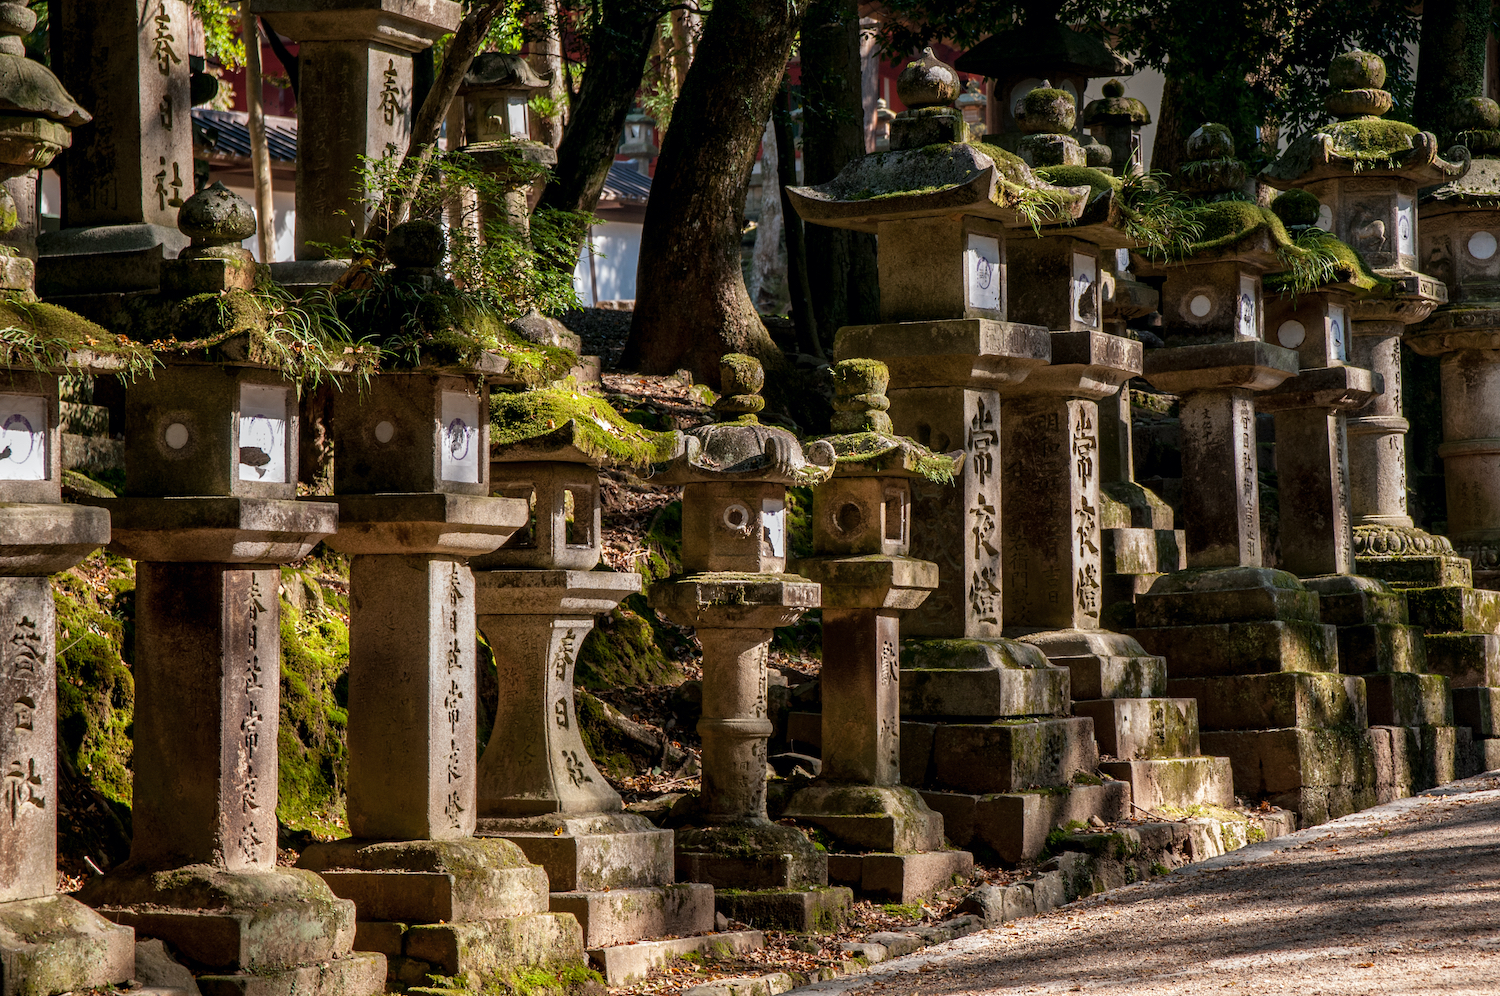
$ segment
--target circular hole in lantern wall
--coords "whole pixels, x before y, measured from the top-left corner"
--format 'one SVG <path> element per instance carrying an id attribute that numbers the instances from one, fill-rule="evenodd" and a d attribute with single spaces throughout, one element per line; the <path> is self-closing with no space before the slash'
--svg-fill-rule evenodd
<path id="1" fill-rule="evenodd" d="M 1497 239 L 1492 233 L 1485 231 L 1473 233 L 1468 239 L 1467 248 L 1470 255 L 1477 260 L 1487 260 L 1493 257 L 1497 249 Z"/>
<path id="2" fill-rule="evenodd" d="M 864 523 L 864 510 L 855 502 L 846 502 L 838 510 L 835 517 L 835 524 L 840 532 L 847 535 L 859 529 Z"/>
<path id="3" fill-rule="evenodd" d="M 1277 338 L 1280 345 L 1287 348 L 1298 348 L 1306 339 L 1306 330 L 1303 324 L 1295 320 L 1289 320 L 1282 323 L 1277 329 Z"/>
<path id="4" fill-rule="evenodd" d="M 180 422 L 173 422 L 166 427 L 164 434 L 164 440 L 170 449 L 179 450 L 185 447 L 189 441 L 190 435 L 187 426 Z"/>
<path id="5" fill-rule="evenodd" d="M 748 529 L 750 521 L 750 515 L 746 506 L 738 503 L 734 503 L 725 508 L 722 518 L 726 527 L 733 531 L 742 532 Z"/>

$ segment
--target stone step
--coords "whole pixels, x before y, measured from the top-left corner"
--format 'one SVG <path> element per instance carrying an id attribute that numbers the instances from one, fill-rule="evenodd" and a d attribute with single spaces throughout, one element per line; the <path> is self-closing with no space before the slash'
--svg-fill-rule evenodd
<path id="1" fill-rule="evenodd" d="M 1094 815 L 1109 823 L 1123 819 L 1131 814 L 1130 788 L 1127 782 L 1110 780 L 1073 783 L 1060 790 L 981 795 L 931 791 L 921 793 L 930 807 L 943 814 L 947 837 L 954 845 L 970 849 L 987 848 L 1009 865 L 1037 857 L 1045 847 L 1047 835 L 1054 829 L 1074 821 L 1086 823 Z"/>
<path id="2" fill-rule="evenodd" d="M 1184 810 L 1194 806 L 1211 805 L 1228 808 L 1234 804 L 1234 787 L 1230 760 L 1225 757 L 1201 756 L 1101 762 L 1100 771 L 1110 777 L 1131 784 L 1131 803 L 1139 810 L 1156 811 L 1168 807 Z"/>
<path id="3" fill-rule="evenodd" d="M 1088 655 L 1052 658 L 1052 664 L 1068 668 L 1071 676 L 1070 693 L 1074 701 L 1082 699 L 1147 698 L 1165 694 L 1167 672 L 1164 658 L 1150 655 L 1129 657 Z"/>
<path id="4" fill-rule="evenodd" d="M 733 977 L 718 979 L 691 987 L 683 992 L 682 996 L 776 996 L 791 991 L 796 984 L 791 975 L 784 971 L 762 975 Z"/>
<path id="5" fill-rule="evenodd" d="M 1344 575 L 1335 575 L 1305 580 L 1306 587 L 1319 593 L 1321 622 L 1341 627 L 1375 624 L 1389 624 L 1404 625 L 1410 622 L 1405 593 L 1387 589 L 1378 581 Z"/>
<path id="6" fill-rule="evenodd" d="M 945 888 L 967 881 L 973 873 L 974 861 L 972 854 L 966 851 L 956 850 L 901 854 L 878 853 L 858 854 L 829 853 L 829 884 L 849 886 L 858 896 L 884 902 L 905 904 L 921 902 Z"/>
<path id="7" fill-rule="evenodd" d="M 1385 623 L 1358 624 L 1338 627 L 1339 669 L 1344 674 L 1364 674 L 1380 672 L 1404 672 L 1419 673 L 1426 670 L 1426 645 L 1421 628 L 1409 625 Z"/>
<path id="8" fill-rule="evenodd" d="M 550 897 L 551 912 L 572 914 L 583 929 L 584 946 L 591 949 L 628 943 L 642 939 L 703 934 L 714 929 L 713 886 L 696 883 L 683 883 L 660 887 L 613 889 L 609 891 L 577 891 L 553 892 Z"/>
<path id="9" fill-rule="evenodd" d="M 1457 759 L 1457 738 L 1454 726 L 1372 726 L 1367 733 L 1373 748 L 1376 777 L 1377 800 L 1382 803 L 1406 797 L 1455 779 Z"/>
<path id="10" fill-rule="evenodd" d="M 1500 591 L 1451 586 L 1413 589 L 1406 592 L 1409 613 L 1412 624 L 1422 627 L 1427 633 L 1482 633 L 1500 635 Z"/>
<path id="11" fill-rule="evenodd" d="M 1195 756 L 1199 753 L 1198 734 L 1198 702 L 1193 698 L 1142 697 L 1138 698 L 1112 698 L 1090 701 L 1073 701 L 1074 714 L 1093 719 L 1095 738 L 1101 753 L 1120 759 L 1170 758 Z"/>
<path id="12" fill-rule="evenodd" d="M 1355 570 L 1358 575 L 1378 579 L 1395 589 L 1406 590 L 1446 587 L 1473 587 L 1473 566 L 1467 558 L 1453 554 L 1418 555 L 1401 554 L 1390 556 L 1355 556 Z"/>
<path id="13" fill-rule="evenodd" d="M 903 750 L 903 782 L 913 785 L 978 793 L 1017 792 L 1028 788 L 1070 785 L 1076 774 L 1093 772 L 1098 764 L 1098 749 L 1093 736 L 1092 721 L 1084 716 L 1053 719 L 1006 721 L 989 724 L 939 724 L 934 731 L 930 763 L 925 767 L 925 779 L 908 778 Z"/>
<path id="14" fill-rule="evenodd" d="M 334 894 L 355 904 L 360 920 L 429 923 L 454 920 L 493 919 L 546 911 L 547 874 L 535 865 L 520 868 L 494 869 L 481 879 L 436 872 L 331 870 L 318 872 Z"/>
<path id="15" fill-rule="evenodd" d="M 478 838 L 497 838 L 510 841 L 522 850 L 527 860 L 544 869 L 553 892 L 589 891 L 669 885 L 673 882 L 673 832 L 656 828 L 642 817 L 631 814 L 608 814 L 574 817 L 554 814 L 532 819 L 480 819 L 474 835 Z"/>
<path id="16" fill-rule="evenodd" d="M 1471 728 L 1475 739 L 1500 737 L 1500 688 L 1488 686 L 1471 686 L 1451 689 L 1451 697 L 1455 725 Z"/>
<path id="17" fill-rule="evenodd" d="M 1368 710 L 1368 723 L 1373 726 L 1413 727 L 1418 726 L 1452 726 L 1454 722 L 1452 705 L 1447 679 L 1439 674 L 1385 673 L 1364 675 Z"/>
<path id="18" fill-rule="evenodd" d="M 1451 687 L 1500 686 L 1500 636 L 1484 633 L 1429 633 L 1425 638 L 1428 672 L 1447 676 Z"/>
<path id="19" fill-rule="evenodd" d="M 84 436 L 109 436 L 109 410 L 105 406 L 63 401 L 59 405 L 59 427 L 62 432 Z"/>
<path id="20" fill-rule="evenodd" d="M 1173 678 L 1208 677 L 1288 671 L 1313 672 L 1337 671 L 1338 665 L 1338 647 L 1335 627 L 1311 622 L 1273 620 L 1130 629 L 1128 633 L 1139 641 L 1148 652 L 1166 657 L 1169 676 Z"/>
<path id="21" fill-rule="evenodd" d="M 1205 754 L 1230 758 L 1236 794 L 1248 800 L 1261 800 L 1297 812 L 1302 826 L 1314 825 L 1374 805 L 1376 781 L 1374 750 L 1366 729 L 1350 725 L 1328 729 L 1291 729 L 1202 732 L 1200 738 Z"/>
<path id="22" fill-rule="evenodd" d="M 587 953 L 591 964 L 602 975 L 609 986 L 621 986 L 643 978 L 653 969 L 663 966 L 684 955 L 697 954 L 720 958 L 746 954 L 764 948 L 764 933 L 759 930 L 743 930 L 688 937 L 644 941 L 589 949 Z"/>
<path id="23" fill-rule="evenodd" d="M 1349 724 L 1360 727 L 1367 725 L 1365 691 L 1360 678 L 1333 673 L 1282 672 L 1270 674 L 1239 675 L 1207 678 L 1174 678 L 1167 683 L 1172 696 L 1190 697 L 1197 700 L 1199 729 L 1203 731 L 1234 730 L 1265 730 L 1291 727 L 1324 728 Z"/>
<path id="24" fill-rule="evenodd" d="M 202 975 L 195 979 L 199 993 L 203 996 L 371 996 L 385 992 L 388 973 L 387 959 L 379 953 L 356 952 L 346 956 L 273 974 Z"/>
<path id="25" fill-rule="evenodd" d="M 717 892 L 714 898 L 716 912 L 728 918 L 762 930 L 780 930 L 804 933 L 836 933 L 844 926 L 853 900 L 852 890 L 844 886 L 827 886 L 810 889 L 781 889 Z"/>
<path id="26" fill-rule="evenodd" d="M 482 976 L 511 973 L 532 966 L 553 966 L 584 961 L 582 931 L 577 921 L 568 914 L 540 913 L 501 919 L 464 921 L 444 924 L 424 924 L 412 926 L 404 932 L 403 945 L 405 957 L 429 964 L 435 974 L 452 975 L 474 972 Z"/>
<path id="27" fill-rule="evenodd" d="M 1242 569 L 1247 586 L 1196 591 L 1180 590 L 1147 593 L 1138 599 L 1136 605 L 1137 625 L 1147 628 L 1169 628 L 1242 622 L 1299 622 L 1315 624 L 1321 623 L 1318 594 L 1299 587 L 1275 587 L 1260 569 Z"/>

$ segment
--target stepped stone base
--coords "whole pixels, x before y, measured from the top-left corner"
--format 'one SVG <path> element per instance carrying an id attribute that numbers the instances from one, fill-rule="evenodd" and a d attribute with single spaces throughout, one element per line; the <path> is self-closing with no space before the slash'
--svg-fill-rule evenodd
<path id="1" fill-rule="evenodd" d="M 691 937 L 646 941 L 591 949 L 587 952 L 591 965 L 602 975 L 609 986 L 620 986 L 643 978 L 652 970 L 687 954 L 702 954 L 720 958 L 749 953 L 764 947 L 764 934 L 758 930 L 743 930 Z"/>
<path id="2" fill-rule="evenodd" d="M 356 952 L 348 956 L 323 963 L 269 974 L 206 975 L 195 978 L 201 996 L 369 996 L 385 992 L 388 975 L 387 959 L 384 955 L 366 952 Z"/>
<path id="3" fill-rule="evenodd" d="M 1234 787 L 1230 761 L 1227 757 L 1186 756 L 1181 757 L 1105 762 L 1100 763 L 1100 772 L 1131 786 L 1131 802 L 1137 810 L 1157 811 L 1167 807 L 1186 809 L 1196 805 L 1232 806 L 1234 802 Z"/>
<path id="4" fill-rule="evenodd" d="M 355 946 L 360 951 L 378 952 L 387 960 L 389 982 L 401 986 L 427 985 L 426 977 L 431 974 L 453 975 L 472 970 L 481 974 L 512 971 L 534 965 L 581 961 L 584 956 L 581 927 L 570 914 L 541 913 L 509 918 L 419 925 L 379 921 L 361 921 L 357 926 Z"/>
<path id="5" fill-rule="evenodd" d="M 907 640 L 901 648 L 900 709 L 902 717 L 928 717 L 948 719 L 1065 715 L 1069 699 L 1069 674 L 1066 669 L 1051 666 L 1040 648 L 1008 639 L 971 640 Z"/>
<path id="6" fill-rule="evenodd" d="M 1131 812 L 1130 786 L 1126 781 L 1105 780 L 1102 784 L 1077 783 L 1058 790 L 986 795 L 923 791 L 923 798 L 931 808 L 943 814 L 947 837 L 954 845 L 970 849 L 989 848 L 1005 863 L 1014 864 L 1040 855 L 1052 830 L 1073 821 L 1086 822 L 1094 815 L 1110 823 L 1126 818 Z"/>
<path id="7" fill-rule="evenodd" d="M 934 729 L 930 764 L 921 781 L 907 778 L 903 751 L 903 781 L 916 785 L 982 793 L 1018 792 L 1033 786 L 1059 786 L 1069 784 L 1075 775 L 1092 773 L 1098 765 L 1098 749 L 1093 736 L 1092 720 L 1085 717 L 1013 721 L 988 724 L 941 724 Z"/>
<path id="8" fill-rule="evenodd" d="M 714 929 L 714 891 L 712 886 L 697 882 L 657 887 L 625 888 L 606 891 L 579 891 L 553 892 L 550 897 L 551 912 L 570 914 L 580 923 L 586 948 L 590 949 L 629 943 L 643 939 L 708 933 Z"/>
<path id="9" fill-rule="evenodd" d="M 47 994 L 107 987 L 133 979 L 135 971 L 135 939 L 132 931 L 105 918 L 70 896 L 57 895 L 0 903 L 0 992 L 7 994 Z"/>
<path id="10" fill-rule="evenodd" d="M 1321 728 L 1347 725 L 1366 726 L 1366 689 L 1361 678 L 1325 672 L 1280 672 L 1267 674 L 1240 675 L 1212 678 L 1174 678 L 1168 682 L 1170 695 L 1193 698 L 1198 702 L 1198 720 L 1202 731 L 1279 729 L 1288 727 Z"/>
<path id="11" fill-rule="evenodd" d="M 1453 709 L 1447 679 L 1439 674 L 1385 673 L 1364 675 L 1367 698 L 1369 724 L 1373 726 L 1411 727 L 1424 726 L 1452 726 L 1454 722 Z"/>
<path id="12" fill-rule="evenodd" d="M 852 889 L 841 886 L 826 886 L 813 889 L 785 889 L 715 892 L 715 910 L 728 918 L 761 930 L 772 929 L 804 933 L 835 933 L 843 927 L 853 900 Z"/>
<path id="13" fill-rule="evenodd" d="M 1397 589 L 1414 589 L 1456 586 L 1470 586 L 1472 582 L 1472 563 L 1466 558 L 1454 555 L 1418 556 L 1414 555 L 1397 557 L 1355 557 L 1356 574 L 1378 579 Z"/>
<path id="14" fill-rule="evenodd" d="M 1374 748 L 1366 730 L 1352 725 L 1328 729 L 1281 729 L 1257 731 L 1203 731 L 1200 736 L 1205 753 L 1231 759 L 1235 793 L 1249 800 L 1261 799 L 1298 813 L 1301 826 L 1317 824 L 1375 804 L 1377 783 Z"/>
<path id="15" fill-rule="evenodd" d="M 1451 695 L 1455 725 L 1471 728 L 1475 739 L 1500 737 L 1500 688 L 1485 686 L 1472 686 L 1452 689 Z"/>
<path id="16" fill-rule="evenodd" d="M 831 884 L 849 886 L 859 896 L 885 902 L 906 904 L 923 901 L 943 889 L 968 880 L 973 873 L 974 859 L 969 851 L 937 851 L 914 854 L 829 854 L 829 878 Z"/>
<path id="17" fill-rule="evenodd" d="M 1129 631 L 1149 652 L 1167 658 L 1170 673 L 1174 678 L 1213 677 L 1294 671 L 1299 672 L 1332 671 L 1337 669 L 1337 632 L 1335 627 L 1307 621 L 1260 620 L 1133 629 Z"/>
<path id="18" fill-rule="evenodd" d="M 1347 674 L 1365 674 L 1381 672 L 1408 672 L 1419 673 L 1426 670 L 1426 646 L 1420 628 L 1408 625 L 1379 623 L 1338 627 L 1338 643 L 1340 655 L 1340 671 Z"/>
<path id="19" fill-rule="evenodd" d="M 699 827 L 681 827 L 675 831 L 675 867 L 677 881 L 706 883 L 718 889 L 794 889 L 807 886 L 821 887 L 827 883 L 827 854 L 815 847 L 801 831 L 766 821 Z"/>
<path id="20" fill-rule="evenodd" d="M 1121 698 L 1073 702 L 1074 715 L 1092 718 L 1095 737 L 1100 752 L 1118 759 L 1189 757 L 1199 754 L 1199 737 L 1198 702 L 1193 698 Z"/>
<path id="21" fill-rule="evenodd" d="M 501 838 L 518 846 L 528 860 L 544 869 L 553 891 L 586 891 L 667 885 L 673 882 L 673 837 L 671 831 L 659 829 L 639 815 L 623 813 L 576 816 L 557 814 L 517 819 L 479 819 L 475 834 L 477 838 Z"/>
<path id="22" fill-rule="evenodd" d="M 1051 657 L 1054 665 L 1067 668 L 1071 677 L 1071 695 L 1074 700 L 1091 700 L 1115 698 L 1152 698 L 1165 694 L 1167 676 L 1165 662 L 1161 657 L 1149 655 L 1132 657 L 1093 655 Z"/>
<path id="23" fill-rule="evenodd" d="M 1463 632 L 1500 634 L 1500 592 L 1466 587 L 1430 587 L 1406 592 L 1410 622 L 1421 627 L 1428 633 L 1454 633 Z"/>
<path id="24" fill-rule="evenodd" d="M 1445 633 L 1428 633 L 1425 639 L 1427 654 L 1427 669 L 1429 673 L 1447 676 L 1452 688 L 1484 686 L 1500 686 L 1500 635 L 1485 633 Z"/>
<path id="25" fill-rule="evenodd" d="M 927 807 L 915 789 L 903 786 L 887 787 L 829 784 L 818 781 L 798 791 L 788 803 L 780 817 L 821 827 L 844 845 L 863 850 L 905 853 L 940 850 L 943 844 L 943 824 L 941 816 Z"/>
<path id="26" fill-rule="evenodd" d="M 1378 802 L 1388 802 L 1452 781 L 1456 777 L 1458 754 L 1456 730 L 1453 726 L 1371 726 L 1368 733 L 1374 752 Z"/>

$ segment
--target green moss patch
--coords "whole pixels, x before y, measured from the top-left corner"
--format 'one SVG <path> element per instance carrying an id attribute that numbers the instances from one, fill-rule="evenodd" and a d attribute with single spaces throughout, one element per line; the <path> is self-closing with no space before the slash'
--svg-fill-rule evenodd
<path id="1" fill-rule="evenodd" d="M 347 833 L 343 788 L 347 778 L 347 709 L 348 623 L 331 608 L 315 569 L 282 568 L 283 590 L 298 593 L 301 611 L 283 595 L 281 607 L 281 709 L 278 820 L 289 828 L 322 837 L 341 836 Z"/>
<path id="2" fill-rule="evenodd" d="M 619 607 L 600 619 L 581 645 L 576 659 L 575 682 L 580 687 L 596 689 L 654 685 L 676 684 L 683 679 L 676 665 L 662 649 L 682 642 L 682 636 L 662 626 L 642 595 L 631 595 Z"/>
<path id="3" fill-rule="evenodd" d="M 873 472 L 899 472 L 908 471 L 938 484 L 951 484 L 962 459 L 936 453 L 908 439 L 874 432 L 864 432 L 825 437 L 835 450 L 837 468 L 857 467 Z"/>
<path id="4" fill-rule="evenodd" d="M 524 443 L 539 449 L 561 448 L 570 444 L 588 456 L 605 463 L 639 467 L 671 458 L 677 436 L 670 432 L 655 432 L 627 419 L 601 397 L 563 389 L 539 389 L 522 392 L 496 392 L 491 395 L 491 445 L 501 447 Z"/>
<path id="5" fill-rule="evenodd" d="M 1120 190 L 1120 180 L 1091 167 L 1071 165 L 1038 167 L 1035 172 L 1038 177 L 1055 186 L 1068 187 L 1086 186 L 1090 188 L 1089 201 L 1103 194 Z"/>
<path id="6" fill-rule="evenodd" d="M 5 364 L 14 367 L 50 368 L 62 366 L 70 352 L 88 351 L 120 364 L 124 375 L 130 377 L 146 372 L 154 364 L 150 350 L 83 317 L 58 306 L 27 299 L 26 294 L 0 292 L 0 346 Z"/>

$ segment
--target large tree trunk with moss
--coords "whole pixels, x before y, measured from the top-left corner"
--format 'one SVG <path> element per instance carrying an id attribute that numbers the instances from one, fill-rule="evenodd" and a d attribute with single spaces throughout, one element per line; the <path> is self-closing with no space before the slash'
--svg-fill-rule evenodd
<path id="1" fill-rule="evenodd" d="M 784 363 L 750 300 L 743 279 L 740 248 L 746 190 L 762 131 L 806 7 L 794 0 L 719 0 L 708 15 L 698 50 L 684 82 L 659 159 L 641 238 L 634 319 L 623 363 L 646 372 L 667 373 L 686 366 L 700 382 L 718 385 L 718 356 L 732 351 L 756 355 L 774 370 Z"/>
<path id="2" fill-rule="evenodd" d="M 1420 47 L 1414 103 L 1415 122 L 1425 130 L 1435 132 L 1444 145 L 1453 142 L 1459 129 L 1452 120 L 1455 109 L 1470 97 L 1483 96 L 1486 47 L 1492 17 L 1492 0 L 1427 0 L 1423 6 Z"/>
<path id="3" fill-rule="evenodd" d="M 601 5 L 601 17 L 590 36 L 588 62 L 577 101 L 572 105 L 566 130 L 557 149 L 558 159 L 538 206 L 591 214 L 597 204 L 620 141 L 625 121 L 640 86 L 660 15 L 657 4 L 635 0 L 619 0 Z M 587 233 L 577 232 L 579 247 Z"/>
<path id="4" fill-rule="evenodd" d="M 1157 116 L 1150 168 L 1152 172 L 1160 171 L 1174 176 L 1183 158 L 1187 134 L 1181 114 L 1181 106 L 1183 99 L 1183 86 L 1180 80 L 1170 75 L 1165 75 L 1163 92 Z"/>
<path id="5" fill-rule="evenodd" d="M 809 7 L 800 42 L 803 113 L 803 182 L 810 186 L 833 179 L 849 162 L 866 154 L 857 0 L 815 0 Z M 811 224 L 803 229 L 808 277 L 818 339 L 830 353 L 836 331 L 844 325 L 878 322 L 879 310 L 875 236 Z"/>

